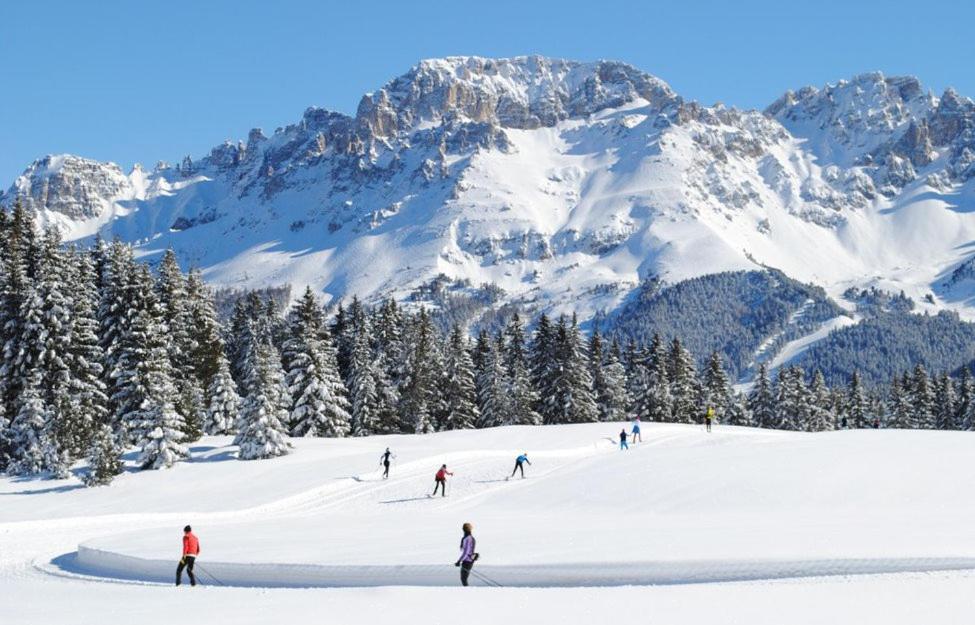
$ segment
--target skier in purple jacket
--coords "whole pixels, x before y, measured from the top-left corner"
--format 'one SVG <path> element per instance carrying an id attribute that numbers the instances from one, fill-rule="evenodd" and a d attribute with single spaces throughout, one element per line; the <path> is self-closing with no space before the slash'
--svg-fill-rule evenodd
<path id="1" fill-rule="evenodd" d="M 475 561 L 479 558 L 479 554 L 475 552 L 476 542 L 472 534 L 472 525 L 469 523 L 464 523 L 462 527 L 464 535 L 460 543 L 461 554 L 454 566 L 461 567 L 460 578 L 463 586 L 469 586 L 468 579 Z"/>

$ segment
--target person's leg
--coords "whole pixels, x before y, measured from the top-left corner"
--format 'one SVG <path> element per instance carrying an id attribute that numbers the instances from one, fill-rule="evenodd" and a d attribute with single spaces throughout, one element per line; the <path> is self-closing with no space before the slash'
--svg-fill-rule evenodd
<path id="1" fill-rule="evenodd" d="M 461 582 L 464 587 L 469 586 L 469 581 L 468 583 L 470 573 L 473 566 L 473 562 L 465 562 L 467 561 L 461 563 Z"/>
<path id="2" fill-rule="evenodd" d="M 516 462 L 515 466 L 511 475 L 511 477 L 514 477 L 518 470 L 519 466 L 520 465 Z"/>
<path id="3" fill-rule="evenodd" d="M 384 479 L 388 477 L 389 473 L 390 463 L 385 461 L 384 466 Z"/>
<path id="4" fill-rule="evenodd" d="M 523 464 L 518 463 L 517 467 L 520 471 L 521 477 L 524 478 L 524 471 Z"/>
<path id="5" fill-rule="evenodd" d="M 179 561 L 176 573 L 176 586 L 179 586 L 181 583 L 182 575 L 185 565 L 185 557 Z"/>
<path id="6" fill-rule="evenodd" d="M 186 559 L 187 561 L 187 570 L 188 576 L 190 580 L 191 586 L 196 586 L 196 581 L 194 571 L 195 557 L 188 556 Z"/>
<path id="7" fill-rule="evenodd" d="M 443 480 L 441 484 L 441 493 L 442 497 L 446 497 L 446 480 Z"/>
<path id="8" fill-rule="evenodd" d="M 440 480 L 435 480 L 435 488 L 433 492 L 433 496 L 435 496 L 436 495 L 441 484 Z"/>

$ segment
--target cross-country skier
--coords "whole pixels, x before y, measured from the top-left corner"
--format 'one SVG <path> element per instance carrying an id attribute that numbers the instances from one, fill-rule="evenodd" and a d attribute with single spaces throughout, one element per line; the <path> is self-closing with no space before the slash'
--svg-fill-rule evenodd
<path id="1" fill-rule="evenodd" d="M 454 474 L 447 470 L 447 465 L 443 464 L 436 474 L 435 479 L 435 489 L 431 496 L 436 496 L 438 489 L 442 489 L 442 496 L 445 497 L 446 493 L 446 477 Z"/>
<path id="2" fill-rule="evenodd" d="M 520 471 L 522 479 L 524 479 L 524 470 L 523 466 L 525 462 L 531 467 L 531 463 L 529 460 L 526 452 L 516 458 L 516 463 L 513 471 L 510 477 L 513 478 L 518 471 Z"/>
<path id="3" fill-rule="evenodd" d="M 396 456 L 392 453 L 388 447 L 387 447 L 385 451 L 381 457 L 381 463 L 384 467 L 383 479 L 387 479 L 389 475 L 390 461 L 391 458 L 395 459 Z"/>
<path id="4" fill-rule="evenodd" d="M 182 574 L 185 567 L 187 571 L 191 586 L 196 586 L 196 581 L 194 571 L 195 560 L 199 554 L 199 540 L 192 532 L 191 526 L 187 524 L 184 529 L 182 558 L 179 563 L 176 573 L 176 586 L 180 586 L 182 579 Z"/>
<path id="5" fill-rule="evenodd" d="M 634 445 L 639 439 L 639 442 L 642 442 L 641 425 L 638 415 L 634 420 L 632 427 L 632 435 Z"/>
<path id="6" fill-rule="evenodd" d="M 709 405 L 705 415 L 705 419 L 706 431 L 710 433 L 715 415 L 714 408 Z"/>
<path id="7" fill-rule="evenodd" d="M 628 449 L 627 438 L 627 433 L 624 427 L 621 431 L 619 436 L 620 440 L 620 450 Z"/>
<path id="8" fill-rule="evenodd" d="M 464 523 L 462 529 L 464 534 L 460 544 L 461 556 L 454 565 L 461 568 L 460 577 L 463 586 L 468 586 L 468 578 L 475 562 L 479 558 L 479 554 L 475 550 L 476 542 L 472 534 L 472 525 L 469 523 Z"/>

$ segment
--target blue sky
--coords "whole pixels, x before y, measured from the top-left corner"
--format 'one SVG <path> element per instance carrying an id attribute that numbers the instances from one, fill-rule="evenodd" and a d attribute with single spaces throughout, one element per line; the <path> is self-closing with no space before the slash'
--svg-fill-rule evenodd
<path id="1" fill-rule="evenodd" d="M 129 166 L 201 155 L 226 138 L 243 138 L 252 126 L 270 130 L 297 120 L 309 104 L 352 114 L 361 95 L 405 71 L 420 58 L 467 54 L 505 56 L 535 53 L 584 60 L 621 59 L 664 79 L 686 98 L 759 109 L 790 88 L 835 81 L 863 71 L 880 70 L 888 74 L 914 74 L 939 94 L 947 85 L 975 97 L 974 3 L 931 0 L 924 2 L 752 1 L 652 1 L 592 0 L 585 2 L 535 0 L 316 2 L 311 0 L 118 2 L 112 0 L 66 1 L 0 3 L 0 186 L 6 187 L 32 159 L 47 153 L 69 152 Z"/>

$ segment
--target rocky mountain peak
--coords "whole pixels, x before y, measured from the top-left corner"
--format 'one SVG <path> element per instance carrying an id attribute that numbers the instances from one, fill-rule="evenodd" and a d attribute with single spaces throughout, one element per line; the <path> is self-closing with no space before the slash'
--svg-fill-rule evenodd
<path id="1" fill-rule="evenodd" d="M 862 161 L 864 157 L 895 138 L 915 120 L 922 118 L 935 106 L 936 100 L 925 93 L 919 81 L 909 76 L 888 77 L 879 72 L 871 72 L 819 88 L 805 87 L 797 92 L 787 92 L 766 109 L 766 114 L 776 119 L 796 137 L 806 139 L 809 147 L 823 163 L 850 166 Z"/>
<path id="2" fill-rule="evenodd" d="M 357 115 L 360 124 L 367 126 L 378 136 L 407 133 L 424 124 L 437 124 L 449 119 L 491 123 L 503 127 L 527 129 L 549 126 L 567 118 L 587 115 L 606 108 L 615 107 L 643 98 L 661 109 L 680 100 L 667 84 L 624 63 L 608 61 L 586 63 L 535 56 L 491 59 L 477 57 L 452 57 L 422 61 L 405 74 L 395 79 L 376 92 L 363 97 Z"/>
<path id="3" fill-rule="evenodd" d="M 132 191 L 129 179 L 115 163 L 104 163 L 72 155 L 48 155 L 33 162 L 5 193 L 0 195 L 0 205 L 11 205 L 18 200 L 22 201 L 28 209 L 39 211 L 46 209 L 76 220 L 83 220 L 99 215 L 107 203 Z"/>

